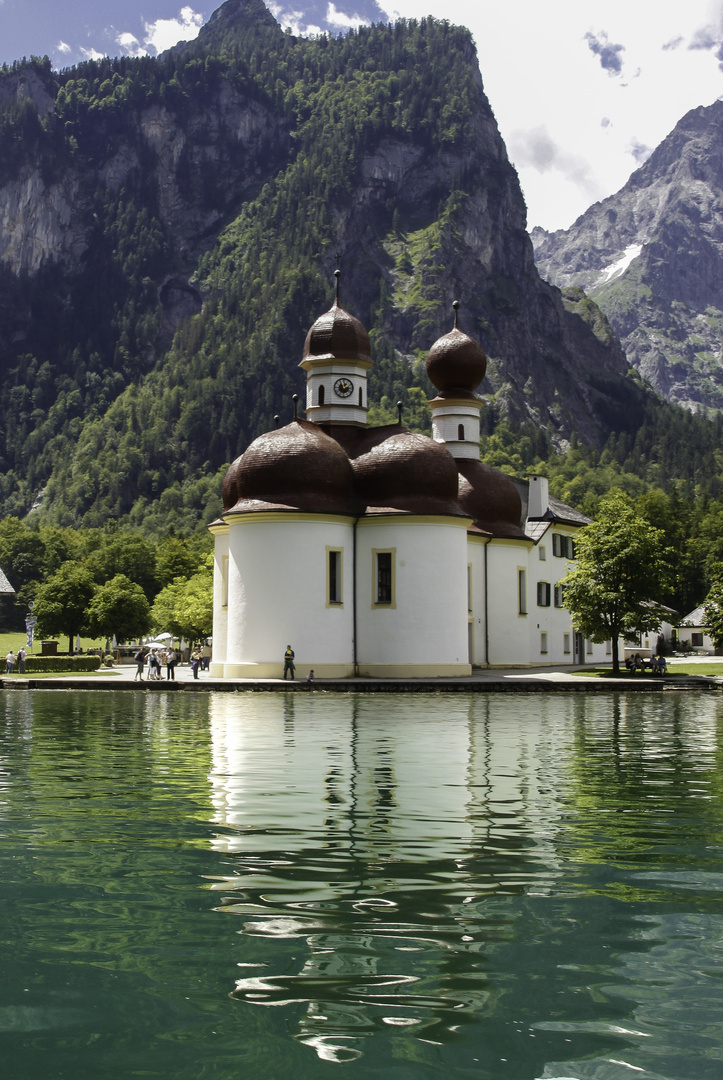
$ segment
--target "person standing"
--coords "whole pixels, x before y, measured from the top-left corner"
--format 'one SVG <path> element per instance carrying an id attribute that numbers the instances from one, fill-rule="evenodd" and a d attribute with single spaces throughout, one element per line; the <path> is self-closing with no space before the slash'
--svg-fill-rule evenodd
<path id="1" fill-rule="evenodd" d="M 292 680 L 295 678 L 295 664 L 294 662 L 295 654 L 290 644 L 288 644 L 284 656 L 284 665 L 283 678 L 286 679 L 287 671 L 289 672 Z"/>
<path id="2" fill-rule="evenodd" d="M 199 677 L 199 671 L 202 660 L 202 655 L 200 646 L 197 645 L 194 649 L 191 658 L 191 665 L 193 673 L 193 678 L 197 680 Z"/>
<path id="3" fill-rule="evenodd" d="M 177 660 L 176 654 L 174 649 L 172 646 L 167 649 L 166 654 L 167 680 L 175 681 L 175 667 Z"/>
<path id="4" fill-rule="evenodd" d="M 138 680 L 143 681 L 143 671 L 145 664 L 145 655 L 142 648 L 135 654 L 135 660 L 137 667 L 136 675 L 134 681 Z"/>
<path id="5" fill-rule="evenodd" d="M 21 646 L 20 650 L 19 650 L 17 655 L 18 669 L 18 673 L 23 674 L 25 673 L 25 669 L 26 653 L 25 648 Z"/>
<path id="6" fill-rule="evenodd" d="M 6 674 L 12 674 L 14 667 L 16 657 L 11 648 L 6 657 Z"/>

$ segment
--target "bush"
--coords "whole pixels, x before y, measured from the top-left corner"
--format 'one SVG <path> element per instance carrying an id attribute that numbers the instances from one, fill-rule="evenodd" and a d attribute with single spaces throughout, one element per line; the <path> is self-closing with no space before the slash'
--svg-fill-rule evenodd
<path id="1" fill-rule="evenodd" d="M 66 673 L 81 673 L 95 671 L 99 669 L 101 661 L 99 656 L 69 656 L 45 656 L 27 657 L 25 664 L 25 674 L 61 672 Z M 0 673 L 4 674 L 6 670 L 6 662 L 3 657 L 0 661 Z M 14 673 L 17 673 L 17 661 L 14 668 Z"/>

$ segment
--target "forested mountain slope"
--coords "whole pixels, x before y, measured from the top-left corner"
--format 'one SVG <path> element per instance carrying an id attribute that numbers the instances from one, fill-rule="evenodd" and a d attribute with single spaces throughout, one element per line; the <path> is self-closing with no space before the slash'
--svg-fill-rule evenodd
<path id="1" fill-rule="evenodd" d="M 691 408 L 723 407 L 723 100 L 690 111 L 618 193 L 590 208 L 570 229 L 549 234 L 537 229 L 533 235 L 537 262 L 542 275 L 559 286 L 580 285 L 604 309 L 630 360 L 663 397 Z"/>
<path id="2" fill-rule="evenodd" d="M 152 532 L 192 528 L 218 511 L 220 469 L 279 414 L 290 416 L 290 397 L 303 386 L 298 364 L 307 327 L 330 304 L 332 275 L 338 253 L 343 271 L 343 302 L 370 328 L 376 365 L 369 390 L 376 399 L 426 385 L 421 361 L 435 338 L 451 325 L 451 301 L 461 299 L 463 328 L 480 339 L 491 358 L 485 391 L 495 395 L 495 414 L 534 422 L 554 445 L 565 445 L 572 433 L 599 446 L 611 430 L 634 431 L 642 414 L 644 391 L 627 376 L 624 356 L 600 312 L 577 295 L 565 305 L 558 290 L 541 281 L 535 269 L 521 192 L 485 96 L 469 32 L 434 20 L 366 28 L 338 39 L 300 40 L 282 31 L 260 0 L 227 0 L 195 40 L 159 57 L 93 61 L 57 74 L 39 59 L 0 74 L 0 495 L 3 513 L 25 514 L 33 505 L 46 522 L 97 526 L 114 517 Z"/>

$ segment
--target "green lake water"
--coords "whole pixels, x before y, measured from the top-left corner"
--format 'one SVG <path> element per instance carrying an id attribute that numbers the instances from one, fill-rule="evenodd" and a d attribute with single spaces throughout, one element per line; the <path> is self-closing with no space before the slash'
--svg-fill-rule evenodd
<path id="1" fill-rule="evenodd" d="M 723 701 L 714 695 L 396 695 L 71 692 L 0 691 L 0 1074 L 10 1080 L 161 1078 L 176 1080 L 302 1080 L 337 1075 L 353 1080 L 428 1080 L 451 1076 L 495 1080 L 654 1080 L 719 1080 L 723 1073 Z"/>

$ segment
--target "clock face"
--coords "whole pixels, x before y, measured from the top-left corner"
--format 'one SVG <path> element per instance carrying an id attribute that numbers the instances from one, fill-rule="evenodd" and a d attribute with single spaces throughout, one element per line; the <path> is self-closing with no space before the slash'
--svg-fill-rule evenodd
<path id="1" fill-rule="evenodd" d="M 348 378 L 338 378 L 334 384 L 334 390 L 337 396 L 344 398 L 349 397 L 353 391 L 353 384 Z"/>

